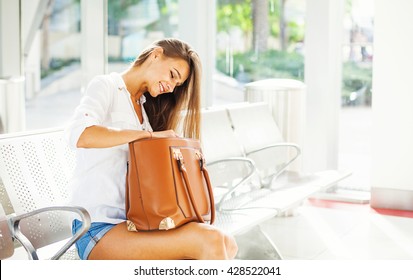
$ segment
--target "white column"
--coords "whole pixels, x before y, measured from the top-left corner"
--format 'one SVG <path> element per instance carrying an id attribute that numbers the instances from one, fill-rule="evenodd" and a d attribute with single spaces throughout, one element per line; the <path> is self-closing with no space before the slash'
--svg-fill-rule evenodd
<path id="1" fill-rule="evenodd" d="M 0 0 L 0 123 L 1 132 L 15 132 L 25 130 L 25 115 L 24 80 L 23 73 L 22 44 L 21 27 L 21 6 L 20 1 L 12 0 Z"/>
<path id="2" fill-rule="evenodd" d="M 81 55 L 82 77 L 82 87 L 85 87 L 92 77 L 98 75 L 107 73 L 107 0 L 81 0 Z"/>
<path id="3" fill-rule="evenodd" d="M 21 25 L 20 16 L 21 8 L 20 1 L 12 0 L 0 0 L 0 71 L 0 77 L 6 77 L 20 75 L 23 73 L 23 67 L 21 57 L 22 53 L 21 40 Z"/>
<path id="4" fill-rule="evenodd" d="M 338 134 L 341 88 L 341 67 L 344 1 L 342 0 L 306 0 L 306 7 L 305 59 L 305 83 L 307 87 L 306 106 L 306 118 L 304 138 L 305 143 L 303 147 L 303 170 L 309 172 L 328 169 L 336 169 L 338 165 Z"/>
<path id="5" fill-rule="evenodd" d="M 213 94 L 214 90 L 213 85 L 213 75 L 215 68 L 215 43 L 216 23 L 215 12 L 216 6 L 215 1 L 183 0 L 179 0 L 179 38 L 187 42 L 196 50 L 200 57 L 203 68 L 202 91 L 202 107 L 211 106 L 213 101 Z"/>
<path id="6" fill-rule="evenodd" d="M 373 68 L 373 88 L 372 111 L 373 122 L 372 139 L 372 178 L 371 203 L 372 207 L 413 210 L 413 178 L 412 174 L 413 164 L 413 88 L 411 82 L 413 74 L 413 37 L 412 28 L 413 0 L 399 0 L 393 1 L 375 0 L 375 9 L 374 59 Z"/>

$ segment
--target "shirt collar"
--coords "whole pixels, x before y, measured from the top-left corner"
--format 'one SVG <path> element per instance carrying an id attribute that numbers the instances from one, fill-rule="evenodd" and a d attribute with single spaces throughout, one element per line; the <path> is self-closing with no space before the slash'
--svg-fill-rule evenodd
<path id="1" fill-rule="evenodd" d="M 139 102 L 141 103 L 139 104 L 144 104 L 146 101 L 146 96 L 143 94 L 140 98 Z"/>
<path id="2" fill-rule="evenodd" d="M 124 89 L 126 89 L 126 85 L 122 77 L 119 73 L 113 72 L 111 73 L 110 74 L 110 75 L 112 78 L 116 86 L 119 90 Z"/>
<path id="3" fill-rule="evenodd" d="M 127 93 L 128 92 L 126 86 L 126 85 L 122 77 L 119 73 L 113 72 L 109 74 L 112 76 L 110 77 L 112 77 L 115 84 L 118 89 L 120 90 L 124 89 Z M 140 104 L 144 104 L 146 102 L 146 98 L 145 95 L 142 95 L 139 100 Z"/>

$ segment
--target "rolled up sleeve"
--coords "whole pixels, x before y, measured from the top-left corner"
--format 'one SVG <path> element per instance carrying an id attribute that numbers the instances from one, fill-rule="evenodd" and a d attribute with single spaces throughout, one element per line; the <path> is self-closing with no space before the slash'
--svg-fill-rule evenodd
<path id="1" fill-rule="evenodd" d="M 89 84 L 84 95 L 81 100 L 79 105 L 76 109 L 73 116 L 69 122 L 65 129 L 64 136 L 66 141 L 72 148 L 76 148 L 80 136 L 86 128 L 95 125 L 102 125 L 107 117 L 111 98 L 110 86 L 105 81 L 102 77 L 95 77 Z"/>

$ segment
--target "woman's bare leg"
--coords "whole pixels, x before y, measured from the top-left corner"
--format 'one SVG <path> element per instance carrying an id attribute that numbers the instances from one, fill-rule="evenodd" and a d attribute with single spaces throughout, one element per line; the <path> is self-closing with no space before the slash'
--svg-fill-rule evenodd
<path id="1" fill-rule="evenodd" d="M 196 223 L 189 223 L 176 229 L 165 231 L 143 232 L 131 232 L 127 230 L 126 223 L 122 223 L 117 225 L 108 232 L 102 238 L 96 245 L 89 255 L 89 259 L 147 259 L 151 260 L 172 259 L 233 259 L 237 252 L 237 246 L 235 240 L 214 227 L 206 224 Z"/>

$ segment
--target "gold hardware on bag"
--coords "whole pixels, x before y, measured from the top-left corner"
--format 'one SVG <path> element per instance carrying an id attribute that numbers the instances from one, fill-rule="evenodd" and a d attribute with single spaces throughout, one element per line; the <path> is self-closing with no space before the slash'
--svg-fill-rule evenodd
<path id="1" fill-rule="evenodd" d="M 180 150 L 181 149 L 176 148 L 172 148 L 172 152 L 175 159 L 178 160 L 183 160 L 183 156 Z"/>
<path id="2" fill-rule="evenodd" d="M 167 230 L 175 228 L 175 224 L 173 219 L 169 217 L 164 218 L 160 223 L 159 226 L 159 230 Z"/>
<path id="3" fill-rule="evenodd" d="M 127 227 L 128 231 L 133 231 L 137 232 L 138 231 L 134 223 L 129 220 L 127 220 Z"/>
<path id="4" fill-rule="evenodd" d="M 205 162 L 205 159 L 203 155 L 200 151 L 196 151 L 195 153 L 198 158 L 200 166 L 201 171 L 202 170 L 204 166 Z"/>
<path id="5" fill-rule="evenodd" d="M 184 168 L 184 159 L 182 154 L 180 150 L 181 149 L 176 148 L 172 148 L 173 157 L 176 159 L 179 165 L 179 166 L 181 169 Z"/>

